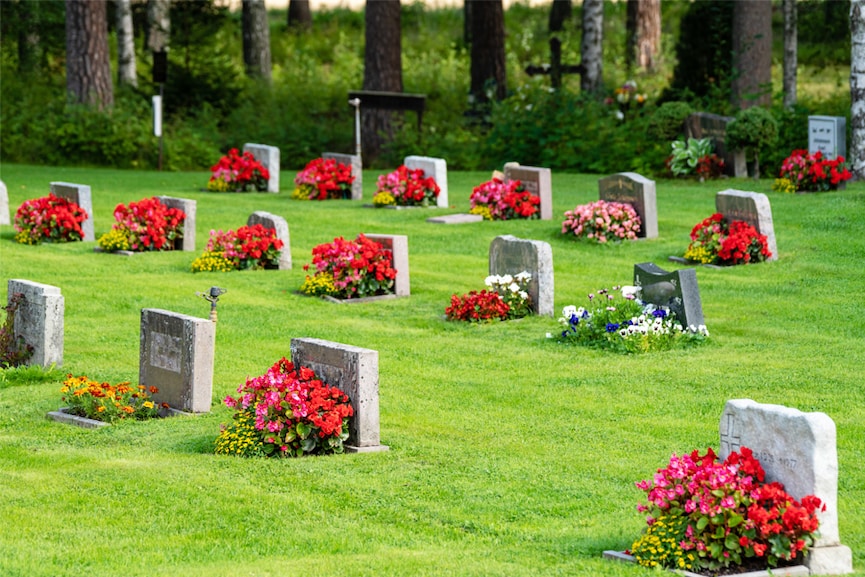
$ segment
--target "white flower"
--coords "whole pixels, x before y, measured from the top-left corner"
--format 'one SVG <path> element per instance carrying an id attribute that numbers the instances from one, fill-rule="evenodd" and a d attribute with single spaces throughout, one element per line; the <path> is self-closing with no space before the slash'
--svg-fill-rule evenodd
<path id="1" fill-rule="evenodd" d="M 619 110 L 617 110 L 615 114 L 616 118 L 619 120 L 624 120 L 625 117 L 623 112 Z"/>
<path id="2" fill-rule="evenodd" d="M 569 320 L 571 317 L 578 314 L 576 306 L 570 305 L 565 307 L 564 308 L 562 314 L 564 318 Z"/>
<path id="3" fill-rule="evenodd" d="M 529 295 L 528 294 L 526 291 L 519 291 L 518 296 L 523 300 L 527 300 Z"/>
<path id="4" fill-rule="evenodd" d="M 507 274 L 497 278 L 502 285 L 507 285 L 512 283 L 514 279 L 513 278 L 510 274 Z"/>
<path id="5" fill-rule="evenodd" d="M 641 291 L 641 287 L 635 286 L 622 286 L 621 289 L 621 293 L 624 298 L 633 298 L 638 297 Z"/>
<path id="6" fill-rule="evenodd" d="M 513 293 L 518 293 L 520 290 L 520 286 L 516 283 L 511 283 L 508 285 L 508 289 Z"/>
<path id="7" fill-rule="evenodd" d="M 484 281 L 486 286 L 491 288 L 496 284 L 498 283 L 500 277 L 496 275 L 489 275 L 491 276 L 486 277 Z"/>
<path id="8" fill-rule="evenodd" d="M 528 282 L 532 279 L 532 275 L 526 271 L 523 271 L 515 275 L 515 280 L 520 283 L 524 282 Z"/>

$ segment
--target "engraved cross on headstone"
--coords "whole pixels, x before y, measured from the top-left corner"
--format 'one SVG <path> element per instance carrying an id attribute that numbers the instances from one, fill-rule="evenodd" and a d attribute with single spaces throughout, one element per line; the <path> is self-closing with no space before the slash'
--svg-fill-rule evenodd
<path id="1" fill-rule="evenodd" d="M 739 451 L 741 447 L 741 437 L 737 430 L 737 420 L 733 415 L 727 414 L 722 422 L 722 427 L 720 433 L 721 454 L 726 455 L 730 453 Z"/>

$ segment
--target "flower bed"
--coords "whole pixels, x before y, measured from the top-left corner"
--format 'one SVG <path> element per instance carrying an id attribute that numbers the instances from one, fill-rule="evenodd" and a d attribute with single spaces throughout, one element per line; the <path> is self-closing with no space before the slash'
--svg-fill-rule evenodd
<path id="1" fill-rule="evenodd" d="M 351 198 L 351 190 L 355 177 L 352 173 L 351 166 L 340 163 L 333 159 L 318 158 L 309 162 L 303 170 L 296 175 L 295 181 L 296 187 L 292 195 L 293 199 L 306 200 L 346 199 Z"/>
<path id="2" fill-rule="evenodd" d="M 234 231 L 211 231 L 206 251 L 192 262 L 191 268 L 193 272 L 203 272 L 216 271 L 227 272 L 232 270 L 278 268 L 278 262 L 283 243 L 276 235 L 275 229 L 258 224 L 249 226 L 243 226 Z"/>
<path id="3" fill-rule="evenodd" d="M 572 211 L 565 211 L 565 219 L 562 224 L 562 234 L 567 235 L 601 244 L 611 241 L 633 240 L 637 238 L 640 230 L 641 221 L 632 205 L 620 202 L 599 200 L 585 205 L 579 205 Z"/>
<path id="4" fill-rule="evenodd" d="M 540 218 L 540 197 L 525 190 L 520 180 L 503 181 L 496 176 L 492 179 L 474 188 L 470 198 L 470 213 L 480 215 L 486 220 L 535 219 Z"/>
<path id="5" fill-rule="evenodd" d="M 649 567 L 735 572 L 731 570 L 741 566 L 767 568 L 802 561 L 816 538 L 819 524 L 817 512 L 826 508 L 816 496 L 809 495 L 796 502 L 778 482 L 766 483 L 762 466 L 746 446 L 731 454 L 721 463 L 710 447 L 703 456 L 697 451 L 679 457 L 673 454 L 667 467 L 658 470 L 652 479 L 638 482 L 636 486 L 647 494 L 647 504 L 638 504 L 640 513 L 647 513 L 647 527 L 642 536 L 633 543 L 630 552 L 639 564 Z"/>
<path id="6" fill-rule="evenodd" d="M 585 346 L 612 350 L 625 353 L 641 353 L 690 346 L 703 342 L 710 335 L 705 326 L 683 327 L 670 309 L 641 301 L 639 297 L 641 291 L 639 287 L 626 286 L 622 287 L 614 286 L 612 290 L 602 289 L 588 295 L 589 307 L 564 306 L 562 317 L 557 320 L 562 328 L 558 337 L 559 341 L 576 343 Z"/>
<path id="7" fill-rule="evenodd" d="M 215 453 L 240 456 L 296 457 L 313 454 L 342 453 L 344 441 L 349 437 L 348 427 L 349 419 L 354 413 L 347 395 L 337 388 L 324 384 L 311 369 L 294 365 L 284 357 L 268 369 L 264 375 L 249 379 L 237 389 L 239 397 L 226 396 L 224 403 L 235 410 L 232 423 L 223 427 L 215 443 Z"/>
<path id="8" fill-rule="evenodd" d="M 847 170 L 844 156 L 839 156 L 832 160 L 825 160 L 821 151 L 811 154 L 806 150 L 794 150 L 789 157 L 783 161 L 779 177 L 773 184 L 773 190 L 781 192 L 816 191 L 822 191 L 837 190 L 839 186 L 851 178 L 852 174 Z"/>
<path id="9" fill-rule="evenodd" d="M 394 171 L 386 175 L 379 175 L 377 183 L 377 192 L 373 199 L 374 206 L 381 207 L 390 205 L 405 206 L 436 206 L 436 200 L 440 193 L 440 188 L 433 177 L 424 177 L 423 169 L 409 169 L 403 164 Z"/>
<path id="10" fill-rule="evenodd" d="M 15 240 L 20 243 L 34 245 L 43 242 L 71 242 L 83 240 L 84 233 L 81 226 L 88 218 L 87 212 L 77 204 L 64 198 L 50 194 L 46 197 L 24 201 L 16 212 L 14 223 L 16 231 Z"/>
<path id="11" fill-rule="evenodd" d="M 694 262 L 727 266 L 732 265 L 762 262 L 773 255 L 768 248 L 767 237 L 759 233 L 754 227 L 743 221 L 729 221 L 718 212 L 696 224 L 690 234 L 691 241 L 684 255 L 685 259 Z"/>
<path id="12" fill-rule="evenodd" d="M 130 202 L 128 207 L 120 202 L 114 210 L 115 223 L 111 231 L 98 239 L 98 245 L 105 251 L 127 250 L 136 251 L 154 251 L 175 250 L 177 241 L 183 238 L 183 227 L 186 216 L 182 210 L 165 206 L 155 197 L 143 199 L 137 202 Z"/>
<path id="13" fill-rule="evenodd" d="M 157 417 L 160 408 L 168 408 L 167 404 L 157 405 L 148 395 L 158 393 L 157 387 L 146 388 L 142 385 L 134 387 L 128 382 L 122 382 L 116 385 L 92 380 L 85 376 L 74 377 L 69 373 L 61 388 L 62 400 L 67 403 L 66 413 L 90 419 L 109 423 L 124 419 L 144 420 Z"/>
<path id="14" fill-rule="evenodd" d="M 487 288 L 480 291 L 472 291 L 462 296 L 452 295 L 450 304 L 445 310 L 447 320 L 453 320 L 471 322 L 484 322 L 496 320 L 506 320 L 524 317 L 531 313 L 531 301 L 526 289 L 531 280 L 531 274 L 525 271 L 514 275 L 491 275 L 484 280 Z"/>
<path id="15" fill-rule="evenodd" d="M 335 238 L 333 242 L 319 245 L 313 248 L 313 259 L 311 264 L 304 265 L 304 270 L 308 271 L 311 265 L 315 271 L 312 276 L 307 275 L 300 289 L 302 293 L 313 296 L 328 296 L 344 299 L 352 299 L 390 294 L 394 293 L 394 282 L 397 272 L 393 267 L 393 255 L 391 250 L 386 249 L 379 243 L 366 238 L 362 233 L 354 241 L 348 241 L 341 237 Z"/>
<path id="16" fill-rule="evenodd" d="M 207 186 L 208 190 L 218 192 L 233 192 L 266 191 L 270 175 L 269 170 L 259 163 L 251 152 L 239 153 L 238 149 L 232 148 L 211 169 L 212 174 Z"/>

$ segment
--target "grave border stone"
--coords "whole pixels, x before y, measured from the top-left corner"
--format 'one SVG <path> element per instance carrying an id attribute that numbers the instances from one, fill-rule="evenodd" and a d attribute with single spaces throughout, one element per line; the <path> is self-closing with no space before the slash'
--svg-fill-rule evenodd
<path id="1" fill-rule="evenodd" d="M 83 234 L 82 241 L 86 242 L 95 240 L 91 187 L 87 185 L 56 181 L 50 183 L 50 192 L 56 196 L 64 198 L 79 205 L 87 213 L 87 217 L 81 225 Z"/>
<path id="2" fill-rule="evenodd" d="M 392 251 L 393 266 L 396 270 L 396 277 L 394 280 L 394 296 L 399 297 L 410 296 L 410 275 L 408 245 L 408 237 L 405 235 L 397 235 L 370 233 L 363 233 L 366 238 L 381 244 L 384 248 Z"/>
<path id="3" fill-rule="evenodd" d="M 426 219 L 426 222 L 437 224 L 453 225 L 479 222 L 483 221 L 483 217 L 481 215 L 465 213 L 459 213 L 455 214 L 451 214 L 433 217 Z"/>
<path id="4" fill-rule="evenodd" d="M 424 176 L 433 178 L 439 187 L 440 191 L 436 201 L 436 207 L 441 208 L 446 208 L 449 206 L 447 169 L 446 159 L 440 158 L 412 155 L 404 157 L 404 165 L 410 169 L 420 169 L 424 171 Z"/>
<path id="5" fill-rule="evenodd" d="M 195 200 L 160 195 L 156 197 L 160 203 L 167 207 L 182 210 L 185 215 L 183 227 L 183 236 L 179 246 L 175 245 L 175 250 L 180 250 L 186 252 L 194 252 L 196 243 L 196 211 L 197 204 Z"/>
<path id="6" fill-rule="evenodd" d="M 22 279 L 8 279 L 7 284 L 7 305 L 11 302 L 12 297 L 17 294 L 23 294 L 23 299 L 16 311 L 13 321 L 15 338 L 21 337 L 26 344 L 33 347 L 33 355 L 27 360 L 26 365 L 49 366 L 53 364 L 59 367 L 63 365 L 65 300 L 59 287 Z"/>
<path id="7" fill-rule="evenodd" d="M 0 225 L 8 225 L 12 224 L 10 217 L 8 189 L 4 182 L 0 179 Z"/>
<path id="8" fill-rule="evenodd" d="M 215 323 L 209 320 L 161 309 L 143 308 L 140 316 L 139 383 L 147 387 L 155 386 L 160 390 L 152 396 L 155 403 L 165 402 L 173 409 L 190 413 L 205 413 L 211 411 L 215 342 Z M 164 373 L 177 374 L 179 382 L 166 386 L 163 381 Z M 155 338 L 156 334 L 165 338 Z"/>
<path id="9" fill-rule="evenodd" d="M 634 285 L 641 288 L 641 301 L 659 306 L 665 306 L 675 313 L 680 323 L 686 329 L 691 326 L 698 327 L 705 325 L 700 294 L 696 276 L 696 270 L 692 268 L 680 269 L 673 271 L 667 271 L 650 262 L 634 264 L 633 280 Z M 670 295 L 668 287 L 662 287 L 663 292 L 655 296 L 645 288 L 657 285 L 666 283 L 672 286 L 674 292 Z M 649 283 L 644 282 L 647 277 L 656 279 L 657 282 Z M 674 298 L 665 298 L 669 296 Z"/>
<path id="10" fill-rule="evenodd" d="M 379 386 L 378 351 L 358 347 L 315 338 L 292 338 L 290 344 L 292 363 L 296 366 L 302 366 L 312 369 L 322 381 L 343 391 L 348 396 L 354 410 L 354 415 L 349 422 L 349 438 L 344 446 L 347 453 L 374 452 L 388 451 L 389 447 L 380 443 Z M 326 367 L 334 367 L 338 373 L 338 379 L 332 379 Z"/>
<path id="11" fill-rule="evenodd" d="M 280 151 L 278 147 L 268 145 L 253 143 L 245 143 L 243 146 L 243 152 L 250 152 L 256 159 L 261 164 L 269 171 L 269 177 L 267 185 L 267 192 L 272 193 L 278 193 L 280 190 Z"/>
<path id="12" fill-rule="evenodd" d="M 732 189 L 726 189 L 717 193 L 715 197 L 716 211 L 724 216 L 728 221 L 735 220 L 742 220 L 754 227 L 759 233 L 765 235 L 767 239 L 767 247 L 772 254 L 766 261 L 773 261 L 778 260 L 778 251 L 770 202 L 766 194 Z M 754 210 L 750 210 L 745 205 L 752 205 Z"/>
<path id="13" fill-rule="evenodd" d="M 500 275 L 509 274 L 513 276 L 524 271 L 529 272 L 532 276 L 527 288 L 530 298 L 532 311 L 537 315 L 544 316 L 554 316 L 554 274 L 552 249 L 550 244 L 543 241 L 523 239 L 510 235 L 501 235 L 494 238 L 491 242 L 489 250 L 489 275 Z M 534 260 L 536 267 L 527 266 L 523 267 L 518 266 L 519 271 L 509 265 L 508 260 L 505 255 L 514 251 L 518 250 L 523 261 L 528 260 Z"/>
<path id="14" fill-rule="evenodd" d="M 552 188 L 551 169 L 547 168 L 523 165 L 516 162 L 509 162 L 504 165 L 504 179 L 506 183 L 512 180 L 519 180 L 525 184 L 526 180 L 525 176 L 532 174 L 537 175 L 537 178 L 528 182 L 537 182 L 537 190 L 532 190 L 533 186 L 526 186 L 526 190 L 540 196 L 540 220 L 552 220 L 552 214 L 553 210 L 552 201 Z"/>
<path id="15" fill-rule="evenodd" d="M 599 199 L 606 201 L 613 201 L 630 204 L 640 218 L 641 224 L 638 238 L 645 238 L 649 239 L 658 237 L 657 207 L 656 196 L 656 182 L 637 173 L 631 172 L 621 172 L 598 179 Z M 640 186 L 642 194 L 637 193 L 638 186 Z"/>
<path id="16" fill-rule="evenodd" d="M 362 166 L 361 157 L 357 155 L 338 153 L 326 152 L 322 154 L 322 159 L 331 159 L 335 160 L 339 163 L 350 166 L 352 174 L 355 177 L 351 187 L 351 200 L 362 200 L 363 195 L 362 176 Z"/>
<path id="17" fill-rule="evenodd" d="M 287 222 L 284 218 L 265 211 L 256 211 L 248 217 L 247 226 L 251 226 L 255 224 L 261 224 L 267 228 L 274 228 L 277 238 L 283 242 L 278 261 L 278 270 L 288 270 L 292 268 L 292 261 L 291 257 L 289 229 Z"/>

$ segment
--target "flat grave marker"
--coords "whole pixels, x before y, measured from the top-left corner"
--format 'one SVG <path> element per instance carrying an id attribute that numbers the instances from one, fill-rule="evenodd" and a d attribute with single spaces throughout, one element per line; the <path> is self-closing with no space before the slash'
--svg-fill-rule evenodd
<path id="1" fill-rule="evenodd" d="M 698 327 L 705 325 L 699 289 L 697 282 L 695 269 L 683 269 L 671 272 L 665 271 L 652 262 L 634 264 L 634 285 L 641 288 L 641 300 L 655 305 L 668 307 L 677 317 L 682 326 L 686 329 L 691 326 Z"/>
<path id="2" fill-rule="evenodd" d="M 50 192 L 56 196 L 64 198 L 79 205 L 87 214 L 87 218 L 81 225 L 83 236 L 82 240 L 86 242 L 95 240 L 91 188 L 89 185 L 85 185 L 63 182 L 50 182 Z"/>
<path id="3" fill-rule="evenodd" d="M 292 264 L 290 248 L 289 228 L 286 220 L 282 217 L 263 211 L 257 211 L 248 217 L 247 225 L 252 226 L 256 224 L 260 224 L 266 228 L 270 228 L 275 230 L 277 238 L 283 242 L 283 247 L 281 250 L 278 262 L 278 270 L 288 270 L 292 268 Z"/>
<path id="4" fill-rule="evenodd" d="M 656 194 L 656 186 L 655 181 L 646 178 L 637 173 L 629 172 L 622 172 L 602 178 L 598 182 L 600 200 L 630 204 L 640 218 L 641 222 L 638 238 L 657 238 L 658 234 Z"/>
<path id="5" fill-rule="evenodd" d="M 772 261 L 779 259 L 771 208 L 768 197 L 764 193 L 749 192 L 731 189 L 727 189 L 716 194 L 716 210 L 729 220 L 740 220 L 748 223 L 767 238 L 767 246 L 772 255 L 766 259 Z"/>
<path id="6" fill-rule="evenodd" d="M 418 169 L 423 170 L 425 177 L 432 177 L 439 187 L 440 192 L 437 198 L 436 206 L 440 208 L 445 208 L 449 206 L 448 193 L 447 167 L 445 159 L 421 156 L 407 156 L 404 160 L 405 166 L 411 170 Z"/>
<path id="7" fill-rule="evenodd" d="M 554 316 L 554 275 L 551 246 L 546 242 L 542 241 L 521 239 L 510 235 L 503 235 L 495 238 L 491 243 L 489 253 L 489 275 L 500 275 L 509 274 L 513 276 L 524 271 L 532 275 L 527 290 L 529 294 L 532 312 L 537 315 Z"/>
<path id="8" fill-rule="evenodd" d="M 425 220 L 430 223 L 443 224 L 447 224 L 451 225 L 456 224 L 474 223 L 483 221 L 483 217 L 481 215 L 465 213 L 460 213 L 456 214 L 444 215 L 429 218 Z"/>
<path id="9" fill-rule="evenodd" d="M 58 287 L 20 279 L 10 279 L 7 283 L 8 305 L 16 294 L 20 294 L 24 297 L 17 307 L 13 321 L 15 338 L 21 337 L 27 345 L 33 347 L 33 354 L 25 364 L 47 366 L 54 364 L 62 367 L 64 347 L 64 323 L 65 301 Z"/>
<path id="10" fill-rule="evenodd" d="M 360 156 L 347 154 L 326 152 L 322 154 L 322 159 L 332 159 L 351 168 L 351 174 L 355 177 L 351 189 L 351 200 L 361 200 L 363 196 L 362 177 L 362 165 Z"/>
<path id="11" fill-rule="evenodd" d="M 250 143 L 246 143 L 243 147 L 243 152 L 250 152 L 256 159 L 261 164 L 269 171 L 269 177 L 267 185 L 267 192 L 274 193 L 278 193 L 280 188 L 280 152 L 278 147 L 260 144 Z"/>

